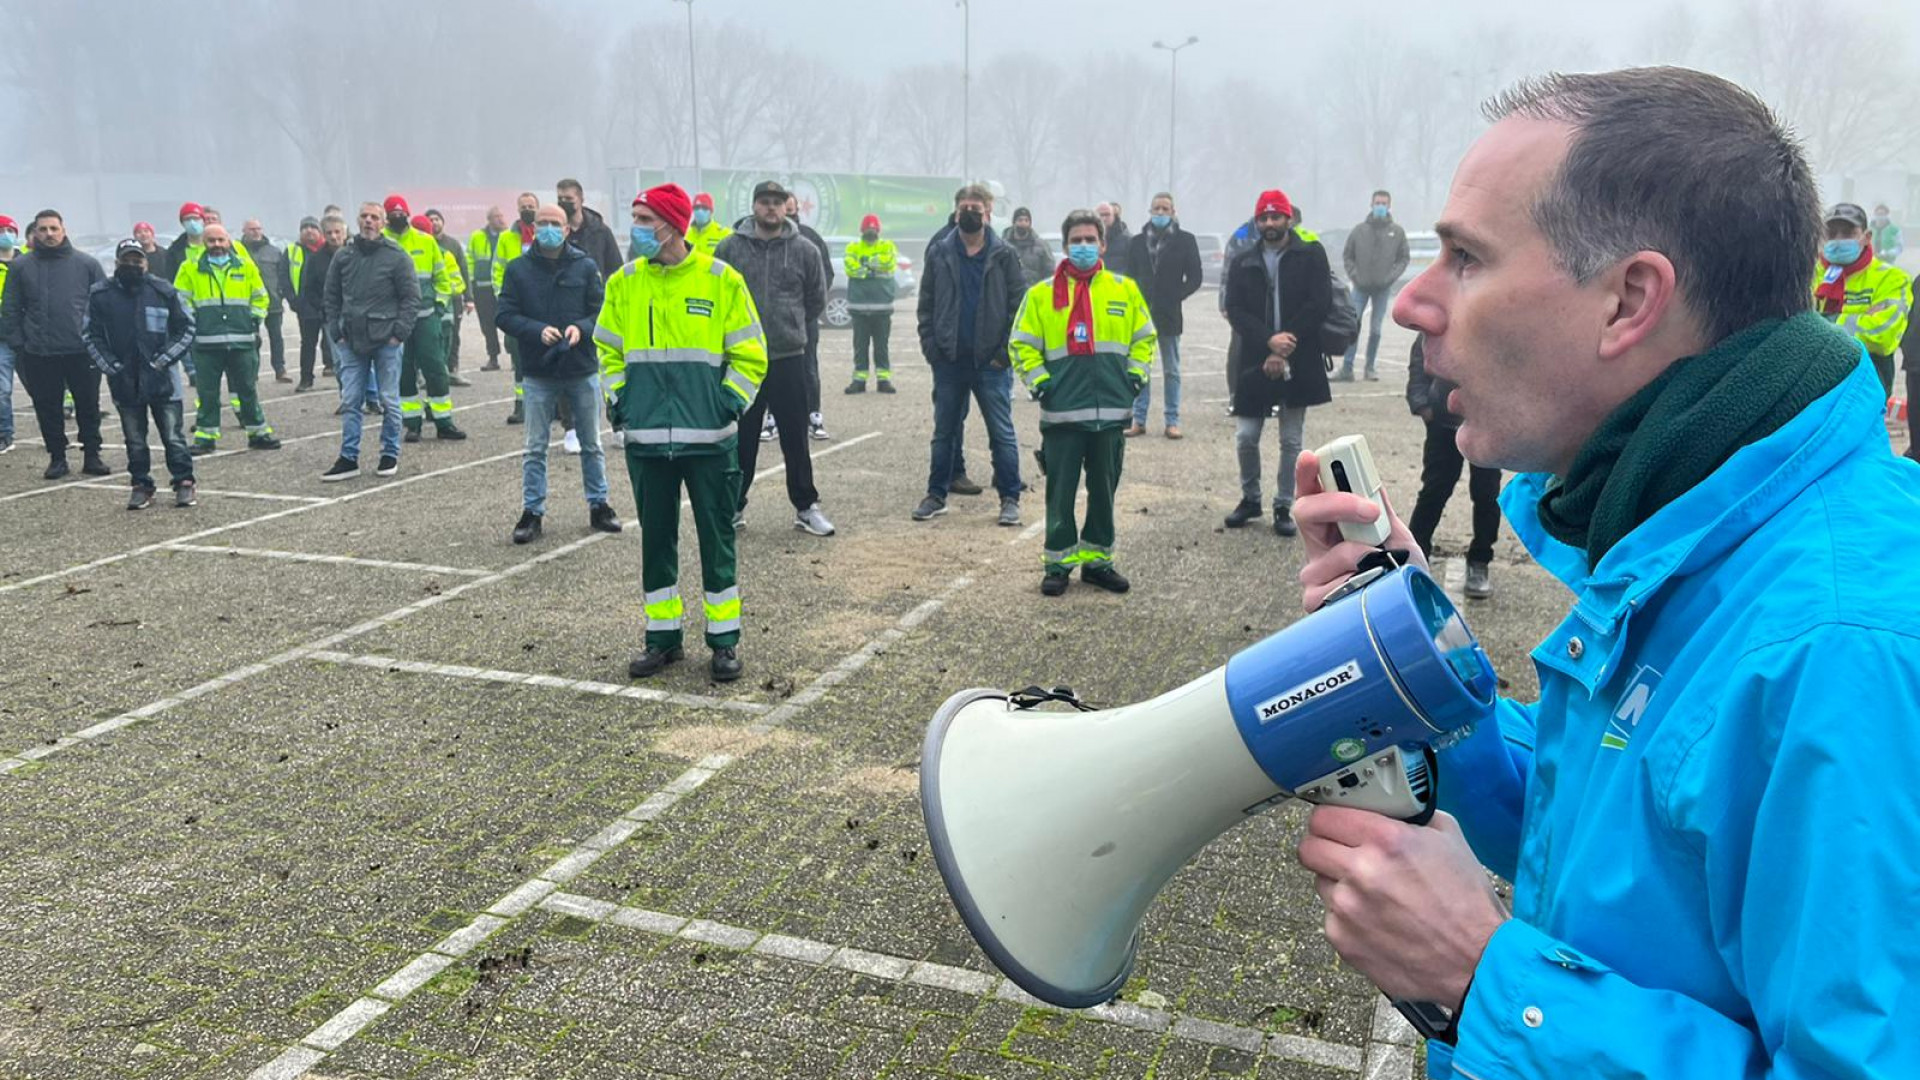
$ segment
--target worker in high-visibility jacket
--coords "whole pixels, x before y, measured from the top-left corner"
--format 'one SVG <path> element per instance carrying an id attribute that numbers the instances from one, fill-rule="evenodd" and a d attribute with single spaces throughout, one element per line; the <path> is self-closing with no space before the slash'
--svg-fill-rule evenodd
<path id="1" fill-rule="evenodd" d="M 517 218 L 513 225 L 498 236 L 491 269 L 494 294 L 496 298 L 503 292 L 506 268 L 515 259 L 535 246 L 535 218 L 540 202 L 532 192 L 522 192 L 516 199 Z M 519 344 L 509 334 L 504 342 L 511 363 L 514 379 L 514 403 L 506 423 L 516 425 L 524 423 L 523 376 Z M 610 268 L 601 268 L 603 279 L 611 276 Z"/>
<path id="2" fill-rule="evenodd" d="M 631 238 L 642 256 L 608 277 L 594 336 L 616 441 L 622 442 L 640 522 L 646 631 L 644 652 L 628 665 L 631 678 L 652 676 L 682 656 L 683 605 L 678 587 L 679 504 L 683 485 L 692 509 L 701 555 L 706 644 L 711 648 L 710 675 L 718 683 L 740 678 L 741 607 L 736 574 L 734 514 L 739 501 L 738 420 L 758 394 L 768 363 L 765 337 L 745 279 L 731 267 L 687 246 L 691 202 L 679 185 L 665 184 L 640 193 L 633 201 Z"/>
<path id="3" fill-rule="evenodd" d="M 431 415 L 439 439 L 458 441 L 468 437 L 454 422 L 440 315 L 453 297 L 465 291 L 456 268 L 429 231 L 414 227 L 407 201 L 397 193 L 385 199 L 386 235 L 406 252 L 414 264 L 421 305 L 412 334 L 405 340 L 400 380 L 401 406 L 405 443 L 419 442 L 427 415 Z M 424 382 L 425 396 L 420 393 Z"/>
<path id="4" fill-rule="evenodd" d="M 249 449 L 277 450 L 281 445 L 266 419 L 256 389 L 259 370 L 258 334 L 269 308 L 267 289 L 254 262 L 239 259 L 234 243 L 222 224 L 205 225 L 198 257 L 180 266 L 173 283 L 195 324 L 191 373 L 197 396 L 194 439 L 190 452 L 197 455 L 214 452 L 219 441 L 222 379 L 238 401 L 236 407 L 248 436 Z"/>
<path id="5" fill-rule="evenodd" d="M 472 279 L 470 283 L 477 316 L 481 326 L 486 348 L 487 360 L 481 371 L 499 371 L 500 339 L 496 323 L 498 294 L 494 287 L 493 265 L 496 249 L 506 231 L 505 216 L 500 206 L 488 207 L 485 227 L 473 231 L 467 245 L 467 260 Z"/>
<path id="6" fill-rule="evenodd" d="M 1891 395 L 1895 355 L 1908 325 L 1913 297 L 1912 282 L 1904 272 L 1879 260 L 1872 246 L 1868 215 L 1858 204 L 1838 203 L 1826 213 L 1826 238 L 1813 290 L 1818 311 L 1864 346 L 1887 393 Z"/>
<path id="7" fill-rule="evenodd" d="M 713 255 L 720 242 L 732 234 L 733 230 L 724 224 L 714 219 L 714 202 L 710 193 L 702 192 L 694 196 L 691 223 L 687 236 L 687 241 L 690 247 L 704 254 Z"/>
<path id="8" fill-rule="evenodd" d="M 867 214 L 860 224 L 860 239 L 849 244 L 843 257 L 848 279 L 846 299 L 852 326 L 855 369 L 852 380 L 845 392 L 849 394 L 863 393 L 867 385 L 870 358 L 879 393 L 893 393 L 889 354 L 890 328 L 896 294 L 896 251 L 893 242 L 881 238 L 881 222 L 877 215 Z"/>
<path id="9" fill-rule="evenodd" d="M 1064 594 L 1073 568 L 1079 566 L 1082 581 L 1116 593 L 1125 593 L 1131 585 L 1113 566 L 1114 498 L 1123 462 L 1123 428 L 1131 420 L 1133 400 L 1148 379 L 1157 337 L 1145 298 L 1134 281 L 1103 268 L 1104 234 L 1099 218 L 1087 210 L 1074 210 L 1061 228 L 1068 256 L 1051 277 L 1027 290 L 1008 345 L 1016 370 L 1042 409 L 1040 419 L 1047 513 L 1042 593 L 1051 597 Z M 1087 507 L 1084 525 L 1075 524 L 1075 502 L 1083 469 L 1086 477 Z"/>

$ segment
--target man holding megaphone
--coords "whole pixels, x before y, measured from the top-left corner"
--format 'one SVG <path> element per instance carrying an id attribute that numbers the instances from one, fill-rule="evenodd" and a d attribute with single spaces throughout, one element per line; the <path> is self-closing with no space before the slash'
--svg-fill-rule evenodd
<path id="1" fill-rule="evenodd" d="M 1920 939 L 1910 931 L 1920 887 L 1920 745 L 1913 722 L 1920 699 L 1919 469 L 1890 455 L 1880 417 L 1881 387 L 1862 350 L 1809 311 L 1804 289 L 1820 242 L 1819 195 L 1801 150 L 1758 99 L 1720 78 L 1675 68 L 1531 79 L 1491 103 L 1492 126 L 1461 162 L 1439 231 L 1444 255 L 1398 296 L 1395 320 L 1424 334 L 1428 369 L 1454 383 L 1459 447 L 1472 463 L 1517 471 L 1502 508 L 1535 559 L 1574 593 L 1571 613 L 1532 653 L 1542 684 L 1536 703 L 1500 700 L 1472 735 L 1439 752 L 1441 813 L 1426 828 L 1345 806 L 1317 807 L 1297 854 L 1319 879 L 1330 943 L 1391 997 L 1448 1006 L 1454 1046 L 1429 1044 L 1429 1075 L 1468 1077 L 1907 1077 L 1920 1075 Z M 1358 495 L 1323 491 L 1311 455 L 1299 462 L 1297 516 L 1310 558 L 1300 574 L 1309 611 L 1340 589 L 1372 548 L 1343 538 L 1339 524 L 1377 523 L 1382 509 Z M 1511 916 L 1488 887 L 1482 864 L 1515 883 Z M 1386 548 L 1414 548 L 1406 526 L 1388 508 Z"/>

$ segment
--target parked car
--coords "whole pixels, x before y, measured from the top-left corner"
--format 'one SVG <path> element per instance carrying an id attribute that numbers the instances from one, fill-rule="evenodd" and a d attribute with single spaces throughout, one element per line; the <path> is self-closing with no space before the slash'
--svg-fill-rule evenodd
<path id="1" fill-rule="evenodd" d="M 847 307 L 847 278 L 844 271 L 844 259 L 847 247 L 854 241 L 854 237 L 825 237 L 835 268 L 835 279 L 829 290 L 826 307 L 821 318 L 821 323 L 828 328 L 839 330 L 851 328 L 852 319 Z M 898 299 L 912 298 L 917 292 L 917 281 L 914 271 L 915 263 L 904 251 L 911 246 L 924 246 L 918 241 L 897 242 L 895 284 Z"/>
<path id="2" fill-rule="evenodd" d="M 1203 275 L 1203 286 L 1219 287 L 1224 269 L 1224 258 L 1226 235 L 1218 233 L 1205 233 L 1197 232 L 1192 234 L 1195 238 L 1199 250 Z"/>

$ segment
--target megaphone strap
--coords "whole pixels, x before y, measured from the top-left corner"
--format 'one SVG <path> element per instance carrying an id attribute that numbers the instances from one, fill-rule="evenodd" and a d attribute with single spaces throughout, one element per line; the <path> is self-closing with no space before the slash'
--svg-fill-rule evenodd
<path id="1" fill-rule="evenodd" d="M 1080 711 L 1087 712 L 1096 711 L 1096 707 L 1081 701 L 1070 687 L 1058 686 L 1051 689 L 1044 689 L 1036 685 L 1031 685 L 1023 689 L 1011 692 L 1008 696 L 1009 703 L 1017 710 L 1030 710 L 1048 702 L 1062 702 L 1070 705 Z"/>

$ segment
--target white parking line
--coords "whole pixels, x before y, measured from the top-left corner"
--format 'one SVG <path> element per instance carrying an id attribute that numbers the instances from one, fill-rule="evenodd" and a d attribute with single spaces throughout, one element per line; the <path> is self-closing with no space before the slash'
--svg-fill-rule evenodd
<path id="1" fill-rule="evenodd" d="M 382 615 L 211 679 L 174 695 L 99 722 L 87 728 L 0 758 L 0 775 L 6 775 L 63 750 L 138 723 L 204 695 L 383 628 L 474 589 L 505 580 L 615 535 L 596 532 L 501 570 L 426 597 Z M 810 455 L 815 460 L 859 444 L 880 434 L 874 431 Z M 303 512 L 313 507 L 301 506 L 253 520 L 257 522 Z M 756 481 L 784 471 L 784 462 L 755 473 Z M 160 550 L 198 537 L 190 536 L 148 547 L 152 550 Z M 420 480 L 484 462 L 473 463 L 407 479 Z M 339 501 L 396 487 L 397 482 L 344 497 Z M 114 562 L 129 556 L 121 554 L 99 562 Z"/>
<path id="2" fill-rule="evenodd" d="M 445 566 L 440 565 L 277 550 L 178 543 L 167 543 L 162 550 L 178 552 L 199 553 L 322 564 L 347 565 L 400 570 L 456 576 L 485 577 L 494 572 L 490 570 Z"/>
<path id="3" fill-rule="evenodd" d="M 490 683 L 542 687 L 704 708 L 743 712 L 758 715 L 770 712 L 773 706 L 758 702 L 665 691 L 649 687 L 608 683 L 546 675 L 402 659 L 372 654 L 353 654 L 331 651 L 317 651 L 305 657 L 314 662 L 366 667 L 378 670 L 403 672 Z"/>
<path id="4" fill-rule="evenodd" d="M 328 501 L 325 497 L 259 493 L 201 488 L 196 485 L 196 494 L 206 496 L 226 497 L 270 501 L 313 503 L 322 503 Z M 116 484 L 106 481 L 82 482 L 79 486 L 93 489 L 114 491 L 125 494 L 129 489 L 127 484 Z"/>
<path id="5" fill-rule="evenodd" d="M 617 926 L 659 936 L 714 945 L 754 955 L 844 971 L 887 982 L 906 983 L 978 998 L 990 997 L 1024 1007 L 1054 1008 L 1030 996 L 1001 975 L 699 919 L 694 919 L 622 905 L 555 890 L 537 904 L 541 909 L 598 924 Z M 1118 1000 L 1073 1013 L 1078 1016 L 1190 1041 L 1360 1074 L 1373 1049 L 1302 1036 L 1268 1033 L 1256 1028 L 1183 1016 L 1169 1010 Z M 1367 1080 L 1410 1076 L 1411 1056 L 1404 1071 L 1367 1073 Z M 1376 1016 L 1373 1034 L 1398 1035 L 1398 1031 Z M 1387 1006 L 1386 1013 L 1398 1021 L 1400 1016 Z"/>

